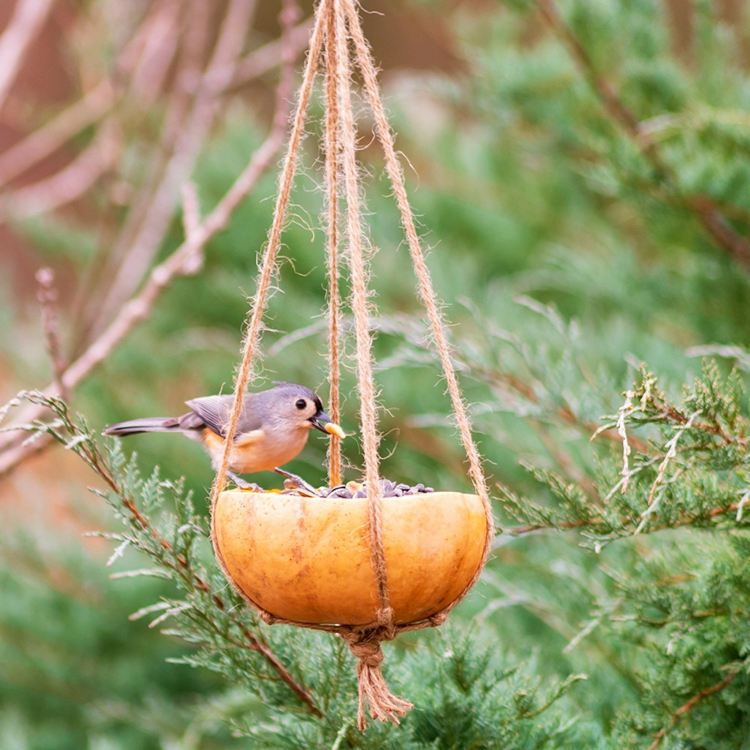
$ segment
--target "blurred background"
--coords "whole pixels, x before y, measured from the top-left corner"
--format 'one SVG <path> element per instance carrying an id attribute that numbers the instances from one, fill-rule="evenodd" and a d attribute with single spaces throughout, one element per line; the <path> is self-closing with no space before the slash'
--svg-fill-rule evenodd
<path id="1" fill-rule="evenodd" d="M 604 414 L 615 414 L 640 362 L 648 363 L 676 393 L 708 353 L 750 370 L 750 239 L 750 86 L 750 17 L 741 0 L 503 2 L 411 0 L 367 4 L 363 24 L 373 49 L 437 290 L 446 305 L 458 365 L 491 481 L 539 496 L 543 491 L 525 464 L 556 470 L 586 490 L 604 458 L 588 441 Z M 282 143 L 274 119 L 282 57 L 293 58 L 297 86 L 310 22 L 311 3 L 288 3 L 282 42 L 279 2 L 176 0 L 5 0 L 0 15 L 0 403 L 22 389 L 62 385 L 68 400 L 96 430 L 113 421 L 145 415 L 177 415 L 188 398 L 231 390 L 244 317 L 271 216 Z M 161 592 L 159 580 L 111 580 L 105 567 L 111 547 L 82 533 L 115 524 L 86 486 L 94 482 L 77 459 L 43 442 L 24 444 L 15 432 L 0 433 L 0 581 L 0 744 L 9 748 L 236 748 L 223 720 L 237 705 L 224 699 L 219 678 L 164 661 L 188 648 L 126 617 Z M 371 244 L 385 476 L 457 489 L 468 486 L 435 356 L 428 347 L 408 256 L 368 113 L 358 100 L 361 157 Z M 527 537 L 499 547 L 480 592 L 458 611 L 467 620 L 481 612 L 484 638 L 536 659 L 539 676 L 589 672 L 591 684 L 571 701 L 599 737 L 609 734 L 618 708 L 636 699 L 637 687 L 628 658 L 591 638 L 583 648 L 564 652 L 605 580 L 572 539 Z M 302 382 L 327 394 L 321 101 L 315 99 L 308 124 L 278 287 L 270 305 L 260 386 L 278 379 Z M 158 464 L 167 477 L 184 476 L 200 501 L 213 476 L 198 445 L 156 434 L 128 442 L 144 471 Z M 177 256 L 194 221 L 209 214 L 262 147 L 267 155 L 261 174 L 222 228 L 186 260 Z M 325 440 L 313 437 L 302 457 L 288 467 L 316 483 L 324 481 Z M 357 432 L 351 336 L 346 336 L 343 427 Z M 345 445 L 353 477 L 360 462 L 357 436 Z M 151 272 L 165 260 L 172 274 L 164 285 Z M 282 119 L 290 96 L 282 86 Z"/>

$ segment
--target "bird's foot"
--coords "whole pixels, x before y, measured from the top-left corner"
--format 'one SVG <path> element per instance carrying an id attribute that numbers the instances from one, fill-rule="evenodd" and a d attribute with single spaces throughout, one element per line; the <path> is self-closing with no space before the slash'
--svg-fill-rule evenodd
<path id="1" fill-rule="evenodd" d="M 306 494 L 316 497 L 320 497 L 321 493 L 300 477 L 292 473 L 278 467 L 276 467 L 273 471 L 286 478 L 284 483 L 285 489 L 294 490 L 302 490 Z"/>
<path id="2" fill-rule="evenodd" d="M 246 481 L 231 471 L 226 472 L 228 478 L 241 490 L 248 490 L 256 492 L 265 492 L 258 484 Z"/>

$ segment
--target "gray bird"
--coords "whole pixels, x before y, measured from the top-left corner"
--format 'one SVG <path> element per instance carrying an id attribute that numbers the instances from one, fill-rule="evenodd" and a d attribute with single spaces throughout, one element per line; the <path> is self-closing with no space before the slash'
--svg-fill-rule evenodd
<path id="1" fill-rule="evenodd" d="M 246 489 L 261 489 L 256 485 L 239 478 L 238 473 L 250 474 L 262 471 L 274 471 L 297 482 L 303 487 L 310 488 L 304 481 L 279 467 L 295 458 L 303 449 L 312 428 L 343 438 L 345 434 L 339 425 L 333 422 L 323 409 L 322 402 L 314 392 L 305 386 L 283 382 L 265 391 L 246 395 L 230 455 L 228 475 L 237 486 Z M 179 417 L 155 417 L 138 419 L 114 424 L 105 429 L 104 434 L 119 437 L 149 432 L 175 432 L 200 442 L 210 455 L 214 469 L 218 468 L 224 449 L 226 429 L 233 402 L 233 395 L 216 395 L 193 399 L 186 402 L 191 411 Z"/>

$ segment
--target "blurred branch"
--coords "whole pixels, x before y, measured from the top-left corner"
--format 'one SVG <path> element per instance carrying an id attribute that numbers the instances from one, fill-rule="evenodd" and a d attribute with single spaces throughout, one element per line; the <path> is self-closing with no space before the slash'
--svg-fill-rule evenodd
<path id="1" fill-rule="evenodd" d="M 65 363 L 62 353 L 60 341 L 58 305 L 59 300 L 54 273 L 50 267 L 43 267 L 38 270 L 35 277 L 38 285 L 37 298 L 41 309 L 42 321 L 48 352 L 53 367 L 55 387 L 65 399 L 66 391 L 63 385 L 63 376 L 65 369 Z"/>
<path id="2" fill-rule="evenodd" d="M 189 238 L 200 228 L 200 208 L 198 195 L 196 187 L 193 182 L 188 182 L 183 185 L 182 192 L 182 204 L 183 226 L 185 237 Z"/>
<path id="3" fill-rule="evenodd" d="M 678 197 L 680 204 L 692 213 L 715 242 L 733 258 L 744 265 L 750 266 L 750 242 L 735 231 L 727 221 L 711 198 L 707 196 L 681 196 L 677 179 L 673 169 L 662 158 L 657 142 L 647 137 L 634 113 L 627 107 L 609 81 L 599 73 L 590 54 L 560 14 L 554 0 L 536 0 L 536 4 L 544 20 L 565 45 L 581 71 L 589 82 L 610 118 L 618 124 L 665 182 L 669 183 L 674 194 Z"/>
<path id="4" fill-rule="evenodd" d="M 63 146 L 71 138 L 106 115 L 115 105 L 123 94 L 123 87 L 117 83 L 133 72 L 133 88 L 138 88 L 138 82 L 149 72 L 148 86 L 152 91 L 156 81 L 160 78 L 155 58 L 161 61 L 161 68 L 170 64 L 174 44 L 177 3 L 156 5 L 153 11 L 134 32 L 131 39 L 125 44 L 115 63 L 113 75 L 101 81 L 92 87 L 80 98 L 41 127 L 27 135 L 0 155 L 0 185 L 5 185 Z"/>
<path id="5" fill-rule="evenodd" d="M 3 106 L 19 71 L 28 47 L 42 26 L 53 4 L 53 0 L 17 0 L 14 13 L 8 25 L 0 38 L 0 110 Z"/>
<path id="6" fill-rule="evenodd" d="M 695 706 L 705 698 L 715 694 L 721 691 L 729 685 L 739 673 L 739 669 L 727 674 L 722 680 L 714 685 L 700 691 L 690 698 L 686 703 L 681 706 L 672 714 L 669 725 L 661 729 L 656 735 L 648 750 L 657 750 L 663 739 L 680 718 L 692 711 Z"/>
<path id="7" fill-rule="evenodd" d="M 72 337 L 71 356 L 78 355 L 85 346 L 109 321 L 119 305 L 123 304 L 127 297 L 120 299 L 117 304 L 108 292 L 113 281 L 122 271 L 129 253 L 141 246 L 157 249 L 167 230 L 169 217 L 163 217 L 164 210 L 171 213 L 177 204 L 177 184 L 165 183 L 165 176 L 176 163 L 175 156 L 184 144 L 184 127 L 197 96 L 197 85 L 205 56 L 211 17 L 209 4 L 191 0 L 175 0 L 176 14 L 173 20 L 172 36 L 179 42 L 179 54 L 175 55 L 172 87 L 164 92 L 166 101 L 157 108 L 163 111 L 163 122 L 158 139 L 148 132 L 143 147 L 147 154 L 145 174 L 141 179 L 126 186 L 130 193 L 124 222 L 117 222 L 118 229 L 116 237 L 101 243 L 79 286 L 73 312 L 77 325 Z M 153 89 L 149 82 L 146 91 L 140 91 L 139 83 L 148 80 L 136 69 L 150 66 L 144 61 L 135 66 L 129 88 L 129 96 L 122 99 L 123 106 L 147 107 Z M 143 48 L 151 47 L 161 39 L 158 25 L 148 24 Z M 110 318 L 106 317 L 103 312 L 108 296 L 110 303 Z M 140 275 L 136 287 L 144 280 Z"/>
<path id="8" fill-rule="evenodd" d="M 282 43 L 281 39 L 276 39 L 250 52 L 237 63 L 232 72 L 231 79 L 227 85 L 227 89 L 232 89 L 243 85 L 258 78 L 279 65 L 282 60 L 284 54 L 292 53 L 295 57 L 305 50 L 309 39 L 312 26 L 312 18 L 308 18 L 292 28 L 287 41 Z M 227 70 L 219 70 L 214 74 L 220 81 L 225 80 Z"/>
<path id="9" fill-rule="evenodd" d="M 153 14 L 142 23 L 137 34 L 142 38 L 140 55 L 128 66 L 133 70 L 130 79 L 130 88 L 138 94 L 141 106 L 148 106 L 153 104 L 163 92 L 164 85 L 177 52 L 179 42 L 180 10 L 182 6 L 182 0 L 163 0 L 153 5 Z"/>
<path id="10" fill-rule="evenodd" d="M 199 153 L 209 133 L 218 110 L 218 97 L 230 80 L 245 39 L 256 4 L 254 0 L 231 0 L 227 10 L 209 63 L 198 83 L 192 106 L 185 119 L 178 124 L 177 135 L 173 153 L 164 170 L 161 180 L 149 201 L 149 209 L 139 230 L 125 256 L 119 260 L 114 279 L 98 309 L 98 317 L 103 320 L 137 289 L 163 241 L 179 195 L 179 186 L 190 174 Z"/>
<path id="11" fill-rule="evenodd" d="M 248 164 L 218 204 L 169 257 L 151 271 L 142 289 L 122 306 L 112 321 L 102 332 L 61 375 L 61 386 L 70 393 L 103 362 L 137 325 L 147 319 L 163 291 L 175 280 L 194 272 L 203 256 L 205 244 L 227 225 L 235 209 L 253 188 L 259 179 L 273 164 L 284 142 L 293 92 L 294 50 L 290 48 L 284 53 L 281 77 L 276 94 L 276 104 L 272 127 L 265 140 L 253 155 Z M 40 449 L 41 440 L 30 446 L 19 443 L 17 436 L 0 435 L 0 477 L 7 475 L 30 455 Z M 42 418 L 45 410 L 44 406 L 35 405 L 20 415 L 19 422 Z M 285 38 L 296 19 L 288 13 L 282 16 Z M 52 382 L 44 390 L 45 396 L 59 395 L 60 389 Z"/>
<path id="12" fill-rule="evenodd" d="M 595 529 L 610 525 L 612 521 L 599 517 L 585 519 L 579 519 L 572 521 L 564 521 L 546 524 L 542 523 L 536 523 L 513 526 L 503 526 L 503 533 L 512 536 L 520 536 L 543 531 L 563 531 L 572 530 Z M 649 533 L 694 525 L 703 517 L 688 515 L 679 518 L 669 523 L 654 525 L 649 528 Z M 716 507 L 709 510 L 705 515 L 706 519 L 713 520 L 730 513 L 737 511 L 742 501 L 729 503 L 726 507 Z M 641 516 L 619 519 L 618 523 L 624 527 L 629 525 L 635 527 Z"/>
<path id="13" fill-rule="evenodd" d="M 0 184 L 5 184 L 27 170 L 62 146 L 69 139 L 105 114 L 112 106 L 116 98 L 113 86 L 109 80 L 103 80 L 82 97 L 43 126 L 29 135 L 0 155 Z"/>
<path id="14" fill-rule="evenodd" d="M 556 436 L 552 435 L 546 424 L 538 420 L 531 420 L 530 424 L 548 453 L 564 473 L 578 484 L 592 502 L 602 506 L 603 502 L 595 483 L 575 462 L 572 457 L 562 446 Z"/>
<path id="15" fill-rule="evenodd" d="M 61 170 L 46 178 L 8 193 L 0 205 L 0 220 L 9 215 L 16 219 L 26 219 L 50 212 L 62 206 L 73 202 L 86 194 L 103 175 L 117 164 L 120 153 L 121 142 L 114 122 L 106 122 L 100 128 L 91 144 Z"/>
<path id="16" fill-rule="evenodd" d="M 486 368 L 478 367 L 465 358 L 463 364 L 471 371 L 490 384 L 510 389 L 531 404 L 540 404 L 540 399 L 534 390 L 527 382 L 512 374 Z M 601 429 L 595 422 L 584 420 L 567 405 L 562 405 L 557 408 L 555 416 L 564 424 L 579 430 L 591 438 L 602 437 L 611 442 L 619 443 L 621 439 L 617 431 L 612 428 Z M 646 443 L 637 438 L 630 438 L 632 445 L 642 452 L 647 452 L 648 448 Z"/>

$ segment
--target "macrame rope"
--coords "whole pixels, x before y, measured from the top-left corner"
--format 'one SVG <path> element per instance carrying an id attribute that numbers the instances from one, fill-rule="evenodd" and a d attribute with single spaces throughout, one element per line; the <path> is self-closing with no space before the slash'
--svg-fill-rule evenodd
<path id="1" fill-rule="evenodd" d="M 382 502 L 379 475 L 376 389 L 374 383 L 366 269 L 363 247 L 359 186 L 356 159 L 356 130 L 351 99 L 351 65 L 344 7 L 339 0 L 333 0 L 335 12 L 336 74 L 339 99 L 339 135 L 341 147 L 341 160 L 347 211 L 346 226 L 356 344 L 356 356 L 368 515 L 369 545 L 378 601 L 377 621 L 373 627 L 342 633 L 357 661 L 358 689 L 358 725 L 361 731 L 365 728 L 367 706 L 372 718 L 396 723 L 413 705 L 391 693 L 382 675 L 381 666 L 383 658 L 380 641 L 394 637 L 397 631 L 388 586 L 383 534 Z"/>
<path id="2" fill-rule="evenodd" d="M 336 70 L 336 48 L 335 15 L 329 11 L 327 17 L 325 48 L 326 71 L 325 75 L 326 91 L 325 161 L 326 195 L 328 212 L 327 227 L 328 296 L 329 322 L 328 348 L 329 352 L 329 412 L 334 422 L 340 423 L 340 368 L 339 335 L 340 307 L 338 281 L 338 155 L 337 131 L 339 116 L 338 111 Z M 339 436 L 331 435 L 328 452 L 328 487 L 335 487 L 342 482 L 342 463 L 341 442 Z"/>
<path id="3" fill-rule="evenodd" d="M 382 505 L 379 478 L 379 469 L 376 392 L 373 373 L 372 342 L 369 324 L 367 283 L 363 247 L 359 185 L 356 161 L 355 125 L 351 100 L 350 79 L 351 73 L 344 10 L 340 0 L 334 0 L 336 39 L 337 86 L 339 91 L 341 160 L 347 211 L 347 240 L 352 289 L 352 305 L 354 320 L 360 413 L 370 536 L 370 550 L 380 610 L 379 624 L 389 625 L 390 602 L 383 546 L 382 519 Z"/>
<path id="4" fill-rule="evenodd" d="M 490 543 L 494 533 L 489 493 L 478 450 L 473 438 L 470 420 L 462 398 L 452 359 L 443 321 L 429 271 L 425 261 L 406 191 L 403 172 L 395 150 L 394 137 L 389 125 L 378 86 L 376 70 L 368 44 L 362 31 L 357 10 L 353 0 L 337 0 L 337 6 L 343 4 L 360 71 L 363 78 L 365 95 L 373 113 L 376 133 L 383 147 L 386 170 L 392 184 L 416 275 L 420 296 L 426 309 L 464 449 L 469 463 L 469 473 L 476 491 L 483 504 L 488 523 L 485 544 L 485 558 L 489 551 Z"/>
<path id="5" fill-rule="evenodd" d="M 267 299 L 276 268 L 276 260 L 297 163 L 299 148 L 303 134 L 306 115 L 319 60 L 325 28 L 327 0 L 322 1 L 317 12 L 297 106 L 294 116 L 288 148 L 283 164 L 275 210 L 267 244 L 263 257 L 257 283 L 257 288 L 243 346 L 243 355 L 235 382 L 233 403 L 226 431 L 224 447 L 219 467 L 216 474 L 211 495 L 211 508 L 213 509 L 220 493 L 225 486 L 230 454 L 243 405 L 245 392 L 252 373 L 252 368 L 259 341 Z"/>
<path id="6" fill-rule="evenodd" d="M 397 722 L 413 705 L 391 693 L 383 677 L 381 641 L 393 638 L 399 632 L 440 625 L 449 611 L 466 593 L 474 581 L 444 610 L 418 622 L 396 624 L 390 600 L 383 536 L 383 513 L 379 474 L 377 403 L 370 328 L 367 275 L 356 152 L 356 126 L 352 107 L 350 41 L 354 46 L 357 63 L 363 78 L 365 95 L 374 116 L 376 134 L 384 149 L 386 172 L 392 182 L 417 279 L 420 297 L 425 306 L 468 462 L 471 479 L 485 509 L 487 523 L 484 556 L 488 554 L 493 530 L 489 493 L 457 379 L 438 302 L 420 244 L 405 187 L 403 175 L 379 91 L 374 63 L 362 31 L 354 0 L 321 0 L 317 9 L 304 74 L 282 171 L 272 225 L 261 261 L 255 297 L 249 314 L 241 361 L 235 381 L 233 404 L 226 431 L 226 441 L 211 493 L 211 513 L 225 484 L 230 454 L 258 346 L 294 177 L 307 111 L 323 46 L 325 50 L 326 115 L 325 128 L 329 318 L 329 345 L 330 409 L 333 420 L 340 420 L 340 324 L 338 262 L 338 220 L 339 178 L 341 174 L 346 205 L 346 256 L 350 267 L 361 427 L 367 499 L 369 545 L 378 605 L 375 622 L 363 627 L 340 624 L 318 625 L 292 622 L 273 616 L 240 592 L 268 623 L 287 623 L 338 633 L 346 640 L 356 659 L 359 687 L 358 726 L 364 730 L 367 707 L 372 718 Z M 329 450 L 329 481 L 332 486 L 341 480 L 341 450 L 334 435 Z M 212 539 L 219 563 L 231 582 L 212 528 Z"/>

